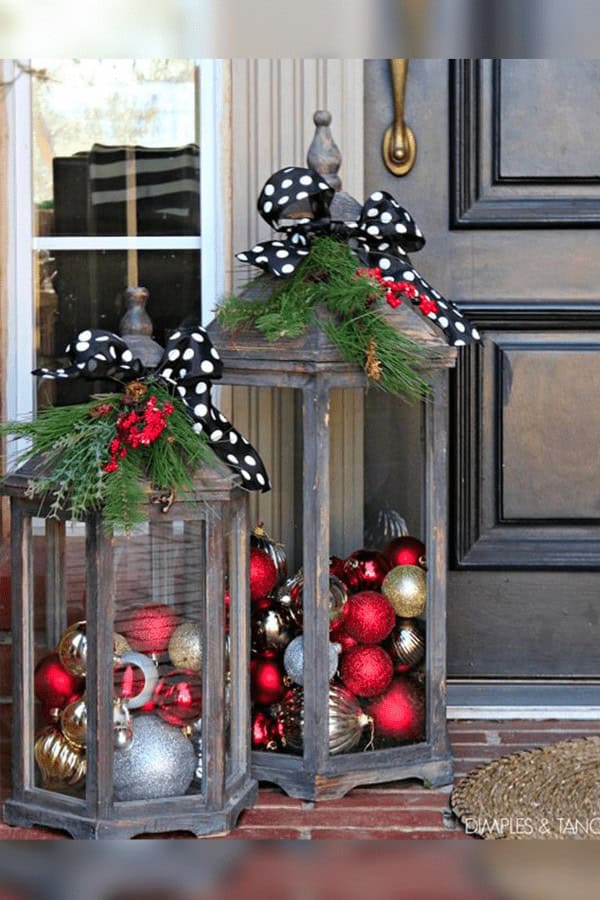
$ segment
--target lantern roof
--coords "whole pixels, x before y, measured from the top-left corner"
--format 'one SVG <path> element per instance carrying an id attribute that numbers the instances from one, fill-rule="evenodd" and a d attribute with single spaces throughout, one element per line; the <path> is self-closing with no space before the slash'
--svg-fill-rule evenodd
<path id="1" fill-rule="evenodd" d="M 254 328 L 242 329 L 233 333 L 224 330 L 216 319 L 208 325 L 207 331 L 223 359 L 226 370 L 232 366 L 237 369 L 267 364 L 270 371 L 287 371 L 291 368 L 298 372 L 311 372 L 321 368 L 336 371 L 355 372 L 359 367 L 346 361 L 337 346 L 324 332 L 318 323 L 329 320 L 335 324 L 335 316 L 325 307 L 316 307 L 315 320 L 299 338 L 269 341 Z M 314 112 L 315 133 L 307 153 L 307 164 L 317 172 L 335 193 L 331 202 L 331 216 L 342 221 L 356 219 L 361 209 L 361 204 L 342 188 L 342 182 L 338 173 L 342 160 L 342 155 L 331 133 L 331 114 L 324 110 Z M 457 350 L 449 345 L 440 330 L 407 303 L 402 303 L 394 309 L 386 304 L 380 309 L 380 316 L 393 328 L 432 353 L 424 362 L 424 369 L 456 366 Z M 241 299 L 255 300 L 267 300 L 281 283 L 281 279 L 269 274 L 264 274 L 254 280 L 238 294 Z M 292 219 L 312 214 L 306 201 L 300 201 L 289 207 Z"/>
<path id="2" fill-rule="evenodd" d="M 192 492 L 177 498 L 183 500 L 225 500 L 231 492 L 240 486 L 241 478 L 223 463 L 215 457 L 213 463 L 200 466 L 192 476 L 193 488 Z M 45 454 L 38 454 L 7 474 L 0 482 L 0 494 L 23 499 L 28 499 L 30 482 L 35 479 L 48 477 L 52 475 L 52 468 Z M 149 496 L 154 493 L 149 483 L 148 490 Z"/>

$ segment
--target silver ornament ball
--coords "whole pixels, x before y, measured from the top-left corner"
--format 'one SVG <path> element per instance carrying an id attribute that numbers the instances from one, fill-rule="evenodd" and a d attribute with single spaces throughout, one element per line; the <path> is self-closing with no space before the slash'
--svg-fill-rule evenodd
<path id="1" fill-rule="evenodd" d="M 344 687 L 337 685 L 330 685 L 328 703 L 328 745 L 330 754 L 344 753 L 355 749 L 359 743 L 366 727 L 373 727 L 373 719 L 363 711 L 356 697 Z M 295 752 L 302 752 L 304 740 L 304 693 L 302 687 L 295 687 L 289 691 L 281 703 L 278 714 L 283 730 L 283 736 L 288 747 Z"/>
<path id="2" fill-rule="evenodd" d="M 145 800 L 184 795 L 192 782 L 197 767 L 197 759 L 192 742 L 177 729 L 171 727 L 155 716 L 139 716 L 133 720 L 133 739 L 128 749 L 114 751 L 114 796 L 117 801 Z"/>
<path id="3" fill-rule="evenodd" d="M 405 673 L 422 661 L 425 653 L 425 635 L 423 626 L 418 619 L 398 618 L 396 625 L 390 636 L 390 646 L 391 654 L 397 672 Z"/>
<path id="4" fill-rule="evenodd" d="M 275 603 L 288 611 L 295 625 L 301 628 L 303 624 L 303 597 L 304 579 L 303 572 L 301 568 L 295 575 L 285 581 L 275 595 Z M 329 622 L 331 626 L 342 620 L 344 608 L 348 599 L 348 592 L 341 580 L 333 575 L 329 575 L 329 582 L 330 587 L 328 604 L 329 610 Z"/>
<path id="5" fill-rule="evenodd" d="M 285 651 L 283 661 L 285 670 L 288 676 L 297 684 L 303 686 L 304 682 L 304 644 L 303 635 L 297 637 L 289 643 Z M 329 643 L 328 647 L 329 667 L 329 680 L 333 678 L 337 670 L 339 653 L 341 652 L 341 645 Z"/>
<path id="6" fill-rule="evenodd" d="M 289 611 L 284 608 L 269 608 L 258 611 L 252 618 L 252 646 L 258 653 L 268 649 L 281 651 L 289 644 L 296 629 Z"/>

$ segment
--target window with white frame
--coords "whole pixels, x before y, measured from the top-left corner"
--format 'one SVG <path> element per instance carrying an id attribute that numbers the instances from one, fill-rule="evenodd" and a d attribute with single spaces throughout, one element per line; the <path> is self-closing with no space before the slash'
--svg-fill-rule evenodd
<path id="1" fill-rule="evenodd" d="M 30 372 L 34 366 L 53 364 L 76 332 L 91 327 L 117 331 L 125 310 L 124 295 L 128 287 L 144 286 L 150 292 L 147 308 L 159 344 L 183 321 L 206 319 L 222 289 L 221 160 L 222 71 L 218 60 L 152 59 L 36 59 L 12 64 L 14 80 L 9 101 L 11 211 L 9 261 L 11 274 L 9 295 L 7 413 L 12 419 L 49 403 L 77 402 L 91 391 L 88 384 L 45 382 L 35 390 Z"/>

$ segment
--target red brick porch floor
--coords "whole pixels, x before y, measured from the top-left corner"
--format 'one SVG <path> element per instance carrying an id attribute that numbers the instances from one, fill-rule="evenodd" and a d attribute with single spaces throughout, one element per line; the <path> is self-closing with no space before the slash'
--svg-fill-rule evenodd
<path id="1" fill-rule="evenodd" d="M 261 787 L 257 805 L 244 813 L 231 837 L 239 839 L 295 839 L 312 840 L 335 839 L 453 839 L 472 840 L 452 817 L 449 808 L 450 787 L 429 791 L 416 782 L 398 782 L 365 788 L 357 788 L 340 800 L 313 803 L 289 798 L 277 788 Z M 600 733 L 600 721 L 532 721 L 524 720 L 498 721 L 451 721 L 450 731 L 455 759 L 455 783 L 472 770 L 485 762 L 518 750 L 535 747 L 570 738 Z M 0 823 L 0 840 L 39 840 L 65 838 L 63 833 L 46 829 L 15 829 Z"/>

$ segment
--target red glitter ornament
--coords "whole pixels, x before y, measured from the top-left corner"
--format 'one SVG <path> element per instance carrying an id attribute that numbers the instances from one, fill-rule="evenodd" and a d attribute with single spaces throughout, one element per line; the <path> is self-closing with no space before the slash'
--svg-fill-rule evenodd
<path id="1" fill-rule="evenodd" d="M 384 579 L 390 568 L 390 564 L 381 552 L 374 550 L 362 549 L 354 552 L 346 559 L 343 569 L 343 580 L 351 592 L 355 593 L 364 590 L 379 590 Z"/>
<path id="2" fill-rule="evenodd" d="M 251 660 L 250 670 L 251 690 L 252 700 L 261 705 L 268 706 L 281 700 L 286 690 L 284 679 L 285 674 L 278 659 L 278 654 L 273 651 L 267 651 Z"/>
<path id="3" fill-rule="evenodd" d="M 357 646 L 343 655 L 340 670 L 340 675 L 346 686 L 352 693 L 365 697 L 373 697 L 385 691 L 392 679 L 394 670 L 392 661 L 388 653 L 379 646 Z"/>
<path id="4" fill-rule="evenodd" d="M 69 672 L 62 664 L 57 653 L 51 653 L 40 660 L 35 668 L 34 677 L 34 688 L 36 697 L 41 701 L 45 715 L 49 717 L 50 709 L 62 709 L 70 702 L 78 698 L 83 692 L 85 683 L 84 679 Z"/>
<path id="5" fill-rule="evenodd" d="M 191 670 L 181 669 L 175 669 L 164 675 L 158 682 L 154 690 L 153 701 L 158 715 L 170 725 L 180 727 L 192 723 L 202 715 L 202 692 L 201 677 L 199 673 Z"/>
<path id="6" fill-rule="evenodd" d="M 408 536 L 402 536 L 394 539 L 388 543 L 384 549 L 384 554 L 391 568 L 401 565 L 410 565 L 419 566 L 424 569 L 426 568 L 426 549 L 424 544 L 416 538 Z"/>
<path id="7" fill-rule="evenodd" d="M 396 677 L 386 692 L 372 701 L 368 706 L 368 712 L 373 717 L 376 740 L 383 742 L 396 742 L 417 741 L 423 739 L 425 718 L 424 707 L 424 697 L 422 688 L 410 679 L 402 677 Z"/>
<path id="8" fill-rule="evenodd" d="M 348 601 L 343 625 L 347 634 L 361 644 L 377 644 L 384 640 L 391 632 L 395 623 L 395 611 L 389 600 L 377 591 L 368 590 L 354 594 Z"/>
<path id="9" fill-rule="evenodd" d="M 330 632 L 330 642 L 340 644 L 342 648 L 342 652 L 346 652 L 359 644 L 357 640 L 349 635 L 344 627 L 343 620 L 331 627 Z"/>
<path id="10" fill-rule="evenodd" d="M 253 546 L 250 550 L 250 593 L 252 603 L 261 605 L 261 603 L 277 584 L 279 576 L 277 568 L 274 562 L 264 550 Z"/>
<path id="11" fill-rule="evenodd" d="M 125 636 L 134 650 L 146 654 L 155 654 L 159 655 L 166 652 L 173 631 L 180 624 L 180 620 L 171 607 L 163 604 L 154 604 L 135 609 L 128 618 L 119 620 L 119 629 Z"/>

